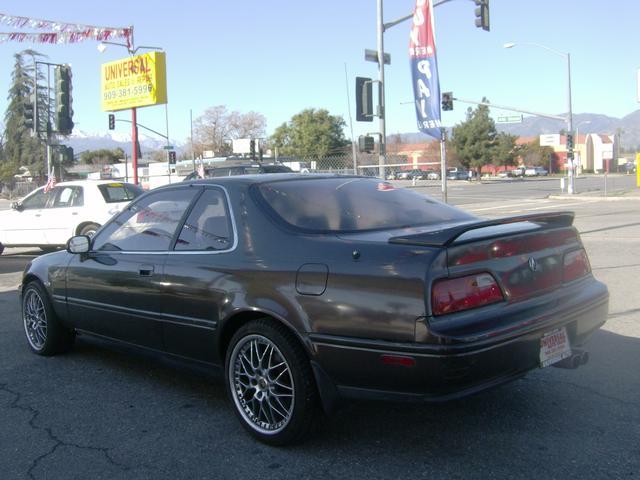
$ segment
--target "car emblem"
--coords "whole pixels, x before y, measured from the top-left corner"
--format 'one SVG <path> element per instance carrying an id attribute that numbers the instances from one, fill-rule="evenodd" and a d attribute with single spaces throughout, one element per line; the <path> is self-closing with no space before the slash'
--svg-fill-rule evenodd
<path id="1" fill-rule="evenodd" d="M 535 272 L 536 271 L 538 267 L 537 262 L 534 257 L 530 257 L 528 260 L 528 264 L 529 268 L 532 272 Z"/>

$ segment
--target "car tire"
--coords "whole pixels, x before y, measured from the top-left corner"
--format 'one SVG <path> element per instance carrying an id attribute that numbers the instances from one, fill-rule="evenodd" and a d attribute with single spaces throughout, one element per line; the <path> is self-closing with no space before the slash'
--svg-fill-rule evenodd
<path id="1" fill-rule="evenodd" d="M 0 245 L 0 254 L 1 256 L 3 252 L 5 247 L 4 246 L 1 242 Z"/>
<path id="2" fill-rule="evenodd" d="M 309 360 L 300 343 L 286 327 L 268 319 L 259 319 L 250 322 L 240 328 L 233 336 L 228 346 L 225 361 L 225 384 L 236 414 L 244 428 L 253 436 L 262 442 L 272 445 L 283 445 L 290 444 L 304 437 L 309 431 L 315 418 L 319 412 L 318 394 Z"/>
<path id="3" fill-rule="evenodd" d="M 73 345 L 75 338 L 75 332 L 63 326 L 54 311 L 44 288 L 38 281 L 32 281 L 25 286 L 22 296 L 22 316 L 25 333 L 29 346 L 34 353 L 44 356 L 49 356 L 68 351 Z"/>
<path id="4" fill-rule="evenodd" d="M 95 223 L 89 223 L 82 227 L 79 232 L 79 235 L 86 235 L 90 237 L 93 237 L 97 231 L 100 227 L 101 226 Z"/>

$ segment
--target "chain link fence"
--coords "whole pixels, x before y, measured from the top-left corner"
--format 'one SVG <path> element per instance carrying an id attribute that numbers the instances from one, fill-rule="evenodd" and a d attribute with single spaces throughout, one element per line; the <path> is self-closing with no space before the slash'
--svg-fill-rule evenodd
<path id="1" fill-rule="evenodd" d="M 385 164 L 381 166 L 379 162 L 379 155 L 375 153 L 357 153 L 355 160 L 352 154 L 345 154 L 317 159 L 297 158 L 280 158 L 279 161 L 297 171 L 308 173 L 324 173 L 353 174 L 387 179 L 426 180 L 436 180 L 440 178 L 440 160 L 436 158 L 432 161 L 410 162 L 406 156 L 400 155 L 387 154 Z"/>

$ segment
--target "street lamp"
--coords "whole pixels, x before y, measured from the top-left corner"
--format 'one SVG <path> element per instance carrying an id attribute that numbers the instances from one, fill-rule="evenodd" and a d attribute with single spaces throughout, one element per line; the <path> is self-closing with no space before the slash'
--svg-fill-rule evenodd
<path id="1" fill-rule="evenodd" d="M 504 49 L 509 49 L 519 45 L 525 45 L 539 47 L 566 59 L 567 65 L 567 91 L 568 113 L 566 121 L 567 123 L 567 134 L 572 134 L 573 130 L 572 105 L 571 86 L 571 70 L 570 53 L 564 53 L 544 45 L 536 43 L 528 42 L 517 43 L 513 42 L 508 42 L 503 45 Z M 575 190 L 574 178 L 573 149 L 568 149 L 567 153 L 569 168 L 568 194 L 573 194 Z"/>

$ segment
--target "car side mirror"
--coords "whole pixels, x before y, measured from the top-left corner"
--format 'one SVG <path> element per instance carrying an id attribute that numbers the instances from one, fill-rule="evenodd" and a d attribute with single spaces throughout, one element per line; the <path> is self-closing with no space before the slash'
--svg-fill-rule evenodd
<path id="1" fill-rule="evenodd" d="M 15 210 L 18 211 L 22 211 L 23 209 L 23 207 L 21 203 L 16 201 L 17 202 L 13 202 L 10 204 L 10 208 Z"/>
<path id="2" fill-rule="evenodd" d="M 90 249 L 90 238 L 85 235 L 78 235 L 70 238 L 67 242 L 66 249 L 69 253 L 76 254 L 87 253 Z"/>

